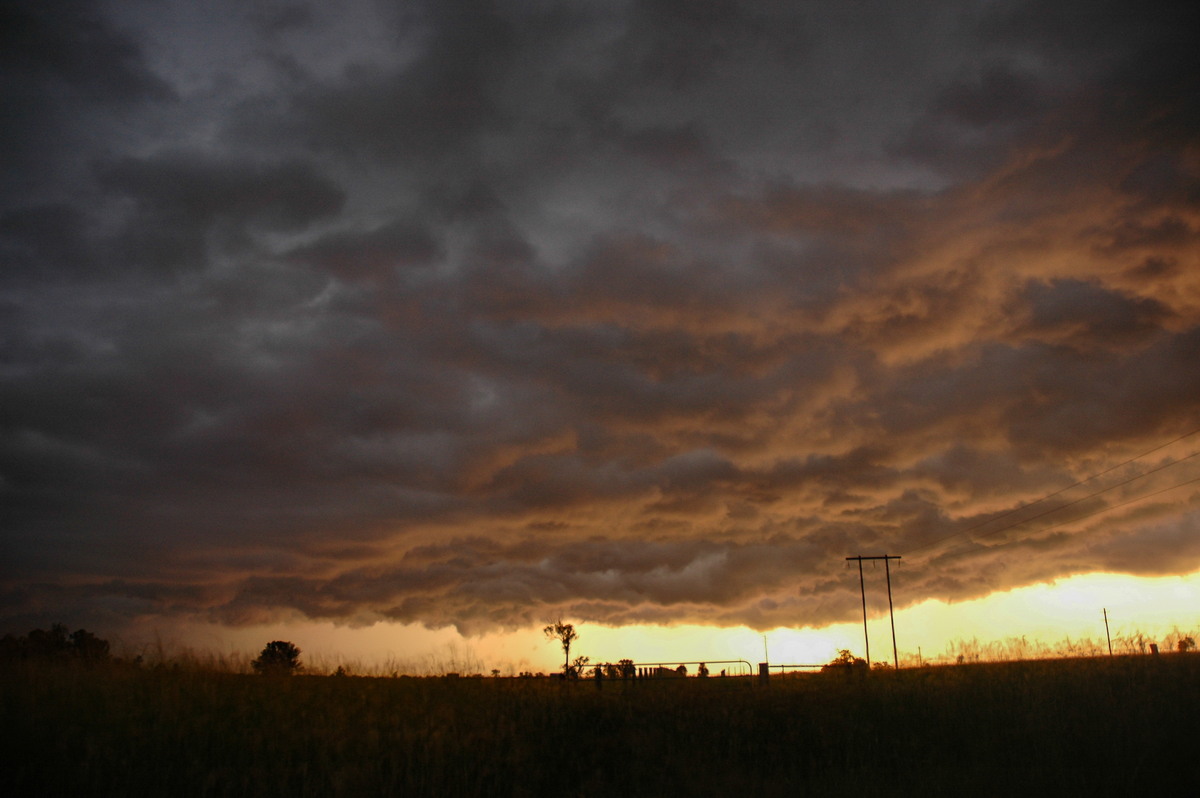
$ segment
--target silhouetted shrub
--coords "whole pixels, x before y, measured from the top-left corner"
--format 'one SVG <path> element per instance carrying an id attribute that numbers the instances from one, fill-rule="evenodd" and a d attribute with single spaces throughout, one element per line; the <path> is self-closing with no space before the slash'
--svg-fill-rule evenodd
<path id="1" fill-rule="evenodd" d="M 839 651 L 839 653 L 837 657 L 822 667 L 822 672 L 840 672 L 849 673 L 853 671 L 864 670 L 868 669 L 866 660 L 856 657 L 848 649 L 844 649 Z"/>
<path id="2" fill-rule="evenodd" d="M 252 661 L 252 666 L 254 670 L 265 675 L 289 675 L 301 669 L 299 658 L 301 651 L 298 647 L 288 641 L 271 641 L 264 648 L 259 657 Z"/>

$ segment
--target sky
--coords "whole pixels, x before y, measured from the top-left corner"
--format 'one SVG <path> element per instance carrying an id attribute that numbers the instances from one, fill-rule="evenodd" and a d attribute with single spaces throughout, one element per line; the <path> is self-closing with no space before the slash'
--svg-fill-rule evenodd
<path id="1" fill-rule="evenodd" d="M 58 620 L 130 641 L 158 634 L 217 647 L 286 634 L 306 648 L 404 655 L 455 645 L 539 669 L 558 659 L 538 630 L 558 617 L 591 631 L 598 655 L 718 659 L 755 659 L 774 636 L 781 656 L 822 657 L 861 640 L 862 596 L 854 555 L 889 555 L 902 648 L 939 647 L 946 635 L 1095 632 L 1101 606 L 1147 595 L 1122 621 L 1200 626 L 1200 72 L 1195 69 L 1195 3 L 1043 2 L 483 2 L 86 0 L 60 3 L 3 0 L 0 41 L 0 627 L 17 633 Z M 874 651 L 886 648 L 886 590 L 878 561 L 864 571 Z M 1015 625 L 997 622 L 1014 596 L 1026 596 Z M 974 620 L 934 623 L 932 607 Z M 786 647 L 809 634 L 822 645 Z"/>

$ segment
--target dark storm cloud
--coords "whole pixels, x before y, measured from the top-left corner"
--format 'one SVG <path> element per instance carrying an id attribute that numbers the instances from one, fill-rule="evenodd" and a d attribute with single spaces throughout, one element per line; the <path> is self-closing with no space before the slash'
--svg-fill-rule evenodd
<path id="1" fill-rule="evenodd" d="M 134 201 L 135 211 L 126 231 L 119 235 L 120 256 L 127 265 L 145 268 L 202 267 L 215 255 L 214 246 L 245 246 L 243 239 L 253 227 L 273 232 L 301 229 L 338 211 L 345 197 L 341 190 L 316 172 L 310 164 L 294 161 L 275 164 L 251 163 L 209 158 L 188 153 L 169 153 L 150 159 L 125 159 L 100 167 L 99 185 L 114 199 L 126 197 Z"/>
<path id="2" fill-rule="evenodd" d="M 32 275 L 40 273 L 46 275 L 61 271 L 85 270 L 95 259 L 89 251 L 86 214 L 78 208 L 63 203 L 16 208 L 0 216 L 0 231 L 3 235 L 4 257 L 7 270 Z"/>
<path id="3" fill-rule="evenodd" d="M 1050 285 L 1035 284 L 1029 287 L 1027 294 L 1019 299 L 1019 307 L 1028 308 L 1030 332 L 1043 339 L 1057 335 L 1069 340 L 1073 338 L 1085 348 L 1093 343 L 1103 349 L 1110 349 L 1125 341 L 1135 344 L 1160 328 L 1168 312 L 1167 308 L 1157 300 L 1125 296 L 1080 281 L 1057 281 Z"/>
<path id="4" fill-rule="evenodd" d="M 55 4 L 7 0 L 0 7 L 0 87 L 4 124 L 0 126 L 0 162 L 6 205 L 14 195 L 39 196 L 46 181 L 54 176 L 68 177 L 80 148 L 103 147 L 107 136 L 119 136 L 122 123 L 139 104 L 169 101 L 173 95 L 170 85 L 159 78 L 147 64 L 138 40 L 113 25 L 106 17 L 102 3 L 85 1 Z"/>
<path id="5" fill-rule="evenodd" d="M 147 160 L 126 159 L 102 168 L 100 185 L 116 194 L 130 196 L 148 213 L 161 215 L 149 220 L 151 224 L 192 223 L 200 227 L 210 225 L 218 218 L 225 217 L 274 229 L 294 229 L 338 211 L 344 197 L 339 190 L 317 176 L 309 165 L 295 162 L 267 166 L 216 160 L 173 153 Z"/>
<path id="6" fill-rule="evenodd" d="M 483 3 L 478 9 L 464 8 L 447 12 L 453 17 L 441 25 L 431 19 L 431 33 L 415 62 L 392 70 L 362 66 L 337 77 L 332 84 L 318 84 L 296 99 L 289 123 L 295 126 L 291 132 L 316 146 L 395 157 L 419 153 L 429 155 L 469 144 L 472 135 L 499 125 L 498 110 L 490 82 L 505 72 L 510 22 L 490 12 Z"/>
<path id="7" fill-rule="evenodd" d="M 521 626 L 553 614 L 606 623 L 692 621 L 765 627 L 843 621 L 856 611 L 856 586 L 843 557 L 884 550 L 904 554 L 904 601 L 965 598 L 1092 569 L 1168 574 L 1194 570 L 1195 437 L 1063 495 L 1061 515 L 1007 515 L 1034 500 L 1200 426 L 1196 82 L 1183 5 L 1057 11 L 1057 4 L 858 4 L 832 10 L 789 4 L 639 2 L 515 8 L 503 3 L 388 4 L 364 0 L 339 7 L 81 3 L 52 14 L 40 4 L 7 4 L 6 132 L 14 165 L 0 203 L 1 490 L 4 509 L 4 616 L 13 624 L 190 614 L 237 624 L 301 615 L 359 624 L 385 618 L 474 631 Z"/>
<path id="8" fill-rule="evenodd" d="M 338 232 L 291 253 L 292 258 L 312 264 L 321 270 L 346 282 L 371 281 L 386 281 L 409 268 L 431 265 L 441 254 L 440 243 L 430 231 L 414 224 L 393 222 L 361 233 Z"/>
<path id="9" fill-rule="evenodd" d="M 50 7 L 43 3 L 9 1 L 0 9 L 2 54 L 0 59 L 10 80 L 31 81 L 30 89 L 47 90 L 51 84 L 96 100 L 127 102 L 171 96 L 168 87 L 147 68 L 137 42 L 127 35 L 115 30 L 104 18 L 98 3 L 82 1 Z"/>

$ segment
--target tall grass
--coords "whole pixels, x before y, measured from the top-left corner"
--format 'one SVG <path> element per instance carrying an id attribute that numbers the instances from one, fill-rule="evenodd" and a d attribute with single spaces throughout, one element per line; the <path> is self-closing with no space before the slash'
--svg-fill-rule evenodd
<path id="1" fill-rule="evenodd" d="M 869 795 L 1127 794 L 1156 779 L 1175 784 L 1190 773 L 1200 701 L 1200 653 L 933 667 L 877 673 L 829 673 L 759 682 L 747 677 L 595 683 L 545 679 L 269 677 L 183 668 L 115 666 L 98 670 L 18 664 L 2 673 L 3 767 L 0 790 L 11 795 L 335 796 L 340 795 L 533 796 L 790 795 L 847 790 Z"/>
<path id="2" fill-rule="evenodd" d="M 997 662 L 1059 658 L 1095 657 L 1109 654 L 1109 640 L 1086 637 L 1072 639 L 1068 637 L 1053 644 L 1048 644 L 1022 636 L 983 642 L 976 638 L 952 641 L 943 656 L 930 658 L 928 662 L 946 664 L 965 662 Z M 1156 644 L 1163 653 L 1175 651 L 1181 639 L 1200 640 L 1200 631 L 1183 631 L 1177 627 L 1158 637 L 1152 637 L 1142 632 L 1118 633 L 1111 637 L 1112 654 L 1150 654 L 1152 644 Z M 903 660 L 910 666 L 921 664 L 916 656 L 909 655 Z"/>

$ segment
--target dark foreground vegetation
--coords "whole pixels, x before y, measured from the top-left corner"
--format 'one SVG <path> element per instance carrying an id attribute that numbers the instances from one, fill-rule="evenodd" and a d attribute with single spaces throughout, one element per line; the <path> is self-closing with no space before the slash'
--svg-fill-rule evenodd
<path id="1" fill-rule="evenodd" d="M 1197 722 L 1200 717 L 1200 654 L 962 665 L 872 673 L 854 669 L 772 680 L 765 686 L 748 677 L 595 683 L 549 679 L 451 678 L 274 677 L 109 663 L 87 667 L 74 662 L 10 661 L 3 665 L 3 763 L 0 792 L 10 795 L 328 796 L 343 795 L 513 796 L 828 795 L 845 790 L 861 795 L 1125 795 L 1153 791 L 1190 793 L 1195 786 Z"/>

